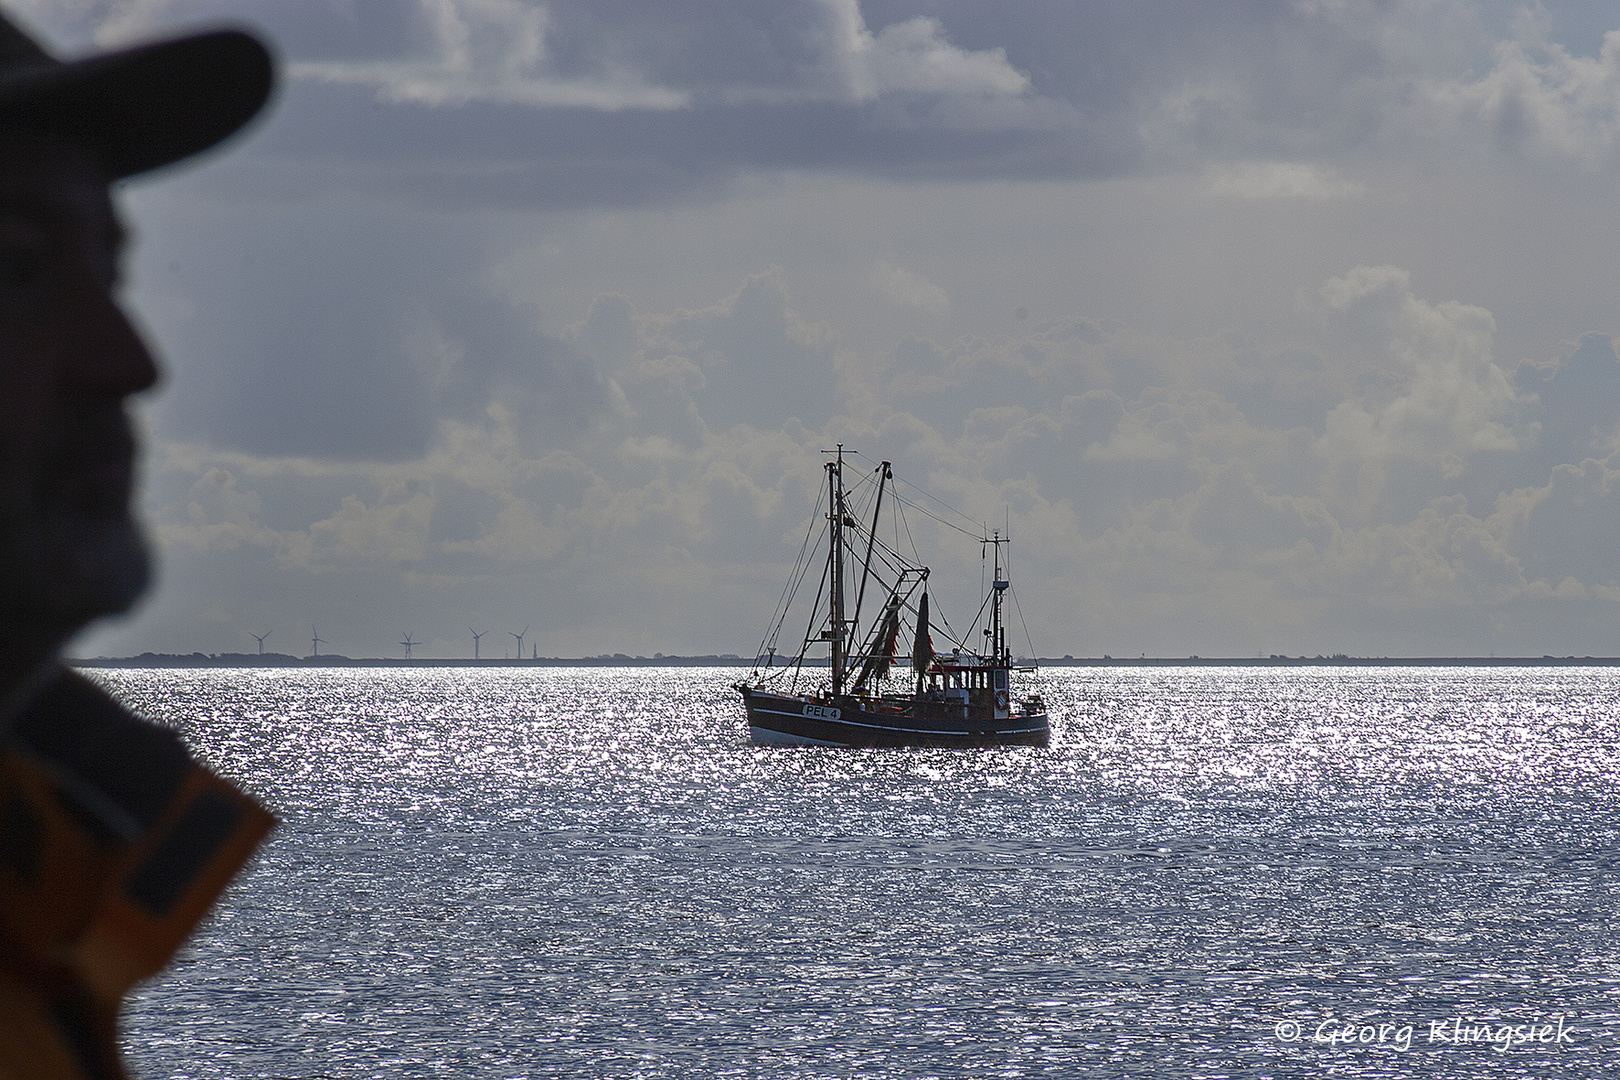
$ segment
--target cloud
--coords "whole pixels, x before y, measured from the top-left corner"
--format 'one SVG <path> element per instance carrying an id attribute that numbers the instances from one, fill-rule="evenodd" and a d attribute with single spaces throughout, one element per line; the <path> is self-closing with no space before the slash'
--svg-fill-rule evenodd
<path id="1" fill-rule="evenodd" d="M 296 537 L 281 557 L 304 568 L 317 570 L 334 565 L 364 566 L 373 568 L 391 566 L 410 571 L 426 552 L 425 542 L 431 515 L 431 495 L 418 491 L 401 497 L 387 498 L 369 505 L 356 496 L 344 495 L 338 509 L 329 517 L 311 524 L 306 532 Z"/>
<path id="2" fill-rule="evenodd" d="M 545 205 L 648 203 L 722 191 L 724 181 L 750 172 L 807 169 L 903 177 L 1097 178 L 1171 169 L 1203 174 L 1216 193 L 1241 198 L 1331 201 L 1365 193 L 1344 165 L 1456 152 L 1482 138 L 1513 153 L 1601 167 L 1610 162 L 1620 124 L 1620 38 L 1606 38 L 1594 56 L 1579 56 L 1526 18 L 1507 40 L 1493 41 L 1481 6 L 1401 0 L 1385 4 L 1304 3 L 1215 5 L 1155 0 L 1120 7 L 1010 0 L 994 5 L 859 4 L 856 0 L 701 0 L 675 5 L 646 0 L 606 5 L 583 0 L 417 0 L 389 5 L 317 0 L 34 0 L 23 9 L 63 42 L 113 44 L 162 32 L 179 21 L 250 20 L 279 41 L 291 83 L 268 133 L 255 143 L 259 184 L 297 190 L 330 186 L 334 162 L 383 191 L 430 200 L 481 198 Z M 1483 75 L 1469 68 L 1476 55 L 1489 62 Z"/>
<path id="3" fill-rule="evenodd" d="M 1477 127 L 1507 152 L 1575 159 L 1591 167 L 1610 159 L 1620 136 L 1620 30 L 1607 33 L 1596 57 L 1573 56 L 1567 49 L 1546 39 L 1538 20 L 1521 20 L 1521 35 L 1515 39 L 1497 44 L 1493 50 L 1494 63 L 1489 73 L 1474 81 L 1428 81 L 1424 87 L 1432 109 L 1442 122 Z"/>
<path id="4" fill-rule="evenodd" d="M 1330 313 L 1357 344 L 1369 350 L 1370 370 L 1365 374 L 1386 379 L 1383 388 L 1337 405 L 1328 416 L 1324 445 L 1329 456 L 1378 462 L 1401 456 L 1436 467 L 1447 477 L 1459 476 L 1470 453 L 1520 450 L 1523 434 L 1516 425 L 1524 400 L 1508 374 L 1494 362 L 1491 349 L 1496 326 L 1488 310 L 1451 301 L 1432 304 L 1413 295 L 1408 272 L 1395 267 L 1362 267 L 1324 283 L 1320 294 Z"/>
<path id="5" fill-rule="evenodd" d="M 1531 572 L 1544 581 L 1559 582 L 1567 579 L 1577 585 L 1602 587 L 1610 599 L 1620 596 L 1620 554 L 1609 540 L 1620 527 L 1620 453 L 1555 466 L 1544 484 L 1505 493 L 1498 498 L 1495 517 L 1520 549 Z"/>
<path id="6" fill-rule="evenodd" d="M 382 101 L 452 107 L 476 100 L 510 104 L 613 110 L 630 108 L 675 110 L 691 103 L 687 93 L 649 84 L 635 72 L 605 59 L 597 72 L 572 76 L 555 71 L 546 45 L 551 13 L 547 6 L 512 0 L 420 0 L 417 15 L 425 42 L 421 58 L 362 61 L 304 61 L 289 65 L 292 78 L 374 87 Z"/>
<path id="7" fill-rule="evenodd" d="M 299 207 L 295 213 L 228 215 L 187 206 L 183 188 L 158 189 L 157 208 L 167 214 L 140 255 L 160 300 L 148 309 L 162 316 L 163 353 L 176 378 L 157 409 L 173 438 L 262 454 L 402 461 L 428 450 L 444 417 L 479 417 L 495 399 L 523 419 L 529 438 L 565 438 L 611 407 L 609 392 L 588 358 L 542 326 L 530 300 L 505 295 L 476 270 L 481 237 L 466 235 L 463 222 L 434 219 L 359 200 Z"/>
<path id="8" fill-rule="evenodd" d="M 1212 3 L 651 3 L 381 2 L 341 0 L 39 1 L 28 8 L 68 45 L 146 34 L 160 22 L 249 18 L 268 27 L 297 74 L 265 126 L 214 166 L 127 192 L 141 237 L 131 282 L 175 373 L 149 418 L 163 453 L 150 493 L 172 583 L 149 622 L 184 645 L 202 613 L 253 608 L 336 628 L 411 604 L 457 621 L 545 619 L 544 651 L 747 649 L 746 612 L 769 607 L 809 522 L 820 449 L 838 442 L 891 456 L 902 474 L 985 521 L 1011 522 L 1035 640 L 1122 653 L 1133 634 L 1149 649 L 1304 648 L 1294 634 L 1382 652 L 1404 639 L 1429 649 L 1534 617 L 1548 635 L 1620 634 L 1603 607 L 1620 580 L 1601 538 L 1612 533 L 1620 390 L 1608 253 L 1598 238 L 1610 187 L 1579 174 L 1612 162 L 1609 45 L 1556 46 L 1522 26 L 1505 45 L 1471 4 Z M 978 580 L 976 553 L 940 556 L 938 580 Z"/>
<path id="9" fill-rule="evenodd" d="M 1139 128 L 1153 160 L 1208 164 L 1212 187 L 1224 194 L 1264 197 L 1326 198 L 1360 194 L 1356 187 L 1315 166 L 1278 164 L 1303 158 L 1343 157 L 1350 153 L 1403 159 L 1422 147 L 1454 151 L 1481 140 L 1514 156 L 1574 161 L 1589 169 L 1611 164 L 1620 134 L 1620 30 L 1606 33 L 1595 55 L 1582 56 L 1551 39 L 1547 20 L 1537 7 L 1521 8 L 1509 39 L 1490 42 L 1483 35 L 1490 5 L 1399 3 L 1375 5 L 1301 3 L 1253 19 L 1223 18 L 1203 47 L 1183 42 L 1178 74 L 1168 77 L 1151 54 L 1141 74 Z M 1467 71 L 1470 47 L 1488 55 L 1489 69 L 1477 75 Z"/>
<path id="10" fill-rule="evenodd" d="M 243 546 L 274 547 L 278 538 L 275 532 L 260 521 L 263 510 L 262 501 L 256 493 L 239 489 L 236 478 L 227 469 L 216 466 L 205 469 L 189 491 L 183 514 L 165 522 L 159 527 L 158 536 L 163 545 L 197 551 L 231 551 Z"/>
<path id="11" fill-rule="evenodd" d="M 1247 162 L 1211 167 L 1206 182 L 1215 194 L 1247 199 L 1296 199 L 1314 203 L 1361 196 L 1366 192 L 1365 185 L 1339 177 L 1334 171 L 1307 163 L 1269 162 Z"/>
<path id="12" fill-rule="evenodd" d="M 1009 65 L 1004 47 L 971 52 L 956 48 L 945 39 L 944 27 L 937 19 L 920 16 L 887 27 L 874 36 L 864 27 L 856 0 L 835 0 L 829 5 L 840 14 L 847 33 L 845 49 L 850 60 L 849 95 L 855 100 L 873 100 L 889 92 L 959 95 L 975 97 L 1014 96 L 1030 89 L 1029 78 Z"/>
<path id="13" fill-rule="evenodd" d="M 945 290 L 920 275 L 878 258 L 862 276 L 862 281 L 868 289 L 889 303 L 936 316 L 949 314 L 950 304 Z"/>
<path id="14" fill-rule="evenodd" d="M 1514 375 L 1517 386 L 1541 407 L 1535 413 L 1539 436 L 1526 457 L 1526 482 L 1541 482 L 1558 463 L 1579 463 L 1590 458 L 1606 458 L 1620 443 L 1616 436 L 1620 425 L 1620 364 L 1612 338 L 1603 334 L 1584 335 L 1569 354 L 1546 366 L 1522 364 Z"/>
<path id="15" fill-rule="evenodd" d="M 609 13 L 597 5 L 562 2 L 540 4 L 509 0 L 418 0 L 423 55 L 407 59 L 303 61 L 290 66 L 293 78 L 375 87 L 383 100 L 446 107 L 481 101 L 544 107 L 671 110 L 689 108 L 701 100 L 730 104 L 810 102 L 862 103 L 894 93 L 975 97 L 1015 96 L 1029 89 L 1029 79 L 1009 65 L 1004 49 L 969 51 L 951 45 L 939 20 L 920 16 L 871 32 L 855 0 L 800 0 L 767 8 L 744 4 L 630 4 Z"/>
<path id="16" fill-rule="evenodd" d="M 648 313 L 609 293 L 558 335 L 615 389 L 614 404 L 554 446 L 538 445 L 523 414 L 495 400 L 479 413 L 442 417 L 424 454 L 391 462 L 258 454 L 195 443 L 169 445 L 152 486 L 157 535 L 182 581 L 261 582 L 255 627 L 315 619 L 332 640 L 352 640 L 365 630 L 304 582 L 327 581 L 326 593 L 406 597 L 462 622 L 534 622 L 541 652 L 747 650 L 810 523 L 823 448 L 837 442 L 894 460 L 897 473 L 976 519 L 1012 527 L 1022 611 L 1038 641 L 1119 654 L 1132 639 L 1166 650 L 1300 651 L 1302 639 L 1365 652 L 1434 648 L 1441 613 L 1492 613 L 1498 627 L 1541 618 L 1546 605 L 1606 605 L 1620 594 L 1620 565 L 1602 540 L 1620 527 L 1620 465 L 1612 457 L 1557 464 L 1530 485 L 1516 479 L 1537 433 L 1520 415 L 1537 407 L 1548 431 L 1586 423 L 1568 401 L 1620 380 L 1620 363 L 1591 340 L 1540 381 L 1545 403 L 1505 376 L 1493 358 L 1494 318 L 1479 306 L 1419 297 L 1406 270 L 1358 266 L 1321 283 L 1315 299 L 1321 319 L 1312 351 L 1259 356 L 1231 338 L 1174 338 L 1115 323 L 1067 319 L 998 338 L 909 339 L 884 358 L 851 356 L 834 329 L 796 311 L 781 272 L 757 274 L 708 307 Z M 977 548 L 928 518 L 912 518 L 909 533 L 928 556 L 946 617 L 975 602 Z M 1323 404 L 1319 427 L 1292 425 L 1237 401 L 1288 369 L 1345 395 Z M 185 629 L 218 603 L 181 585 L 163 595 Z"/>

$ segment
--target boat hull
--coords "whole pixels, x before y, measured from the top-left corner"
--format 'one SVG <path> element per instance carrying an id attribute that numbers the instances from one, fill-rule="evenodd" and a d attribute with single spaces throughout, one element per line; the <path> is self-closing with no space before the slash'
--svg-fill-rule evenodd
<path id="1" fill-rule="evenodd" d="M 913 747 L 977 748 L 1011 746 L 1048 747 L 1050 738 L 1049 717 L 1043 712 L 1016 713 L 1008 717 L 916 715 L 897 709 L 879 709 L 860 698 L 840 698 L 832 702 L 805 696 L 774 694 L 739 685 L 746 709 L 752 743 L 764 746 Z"/>

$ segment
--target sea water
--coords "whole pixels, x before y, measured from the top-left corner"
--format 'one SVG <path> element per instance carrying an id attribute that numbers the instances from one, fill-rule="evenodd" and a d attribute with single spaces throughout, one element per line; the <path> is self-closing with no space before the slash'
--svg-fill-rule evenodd
<path id="1" fill-rule="evenodd" d="M 479 1077 L 1596 1076 L 1616 1067 L 1620 1041 L 1619 877 L 1620 673 L 1613 669 L 1198 669 L 1058 669 L 1040 677 L 1053 720 L 1052 748 L 991 751 L 857 751 L 750 748 L 731 669 L 105 670 L 94 674 L 137 710 L 179 729 L 204 760 L 253 791 L 281 817 L 281 826 L 170 971 L 137 994 L 126 1013 L 125 1046 L 140 1075 L 154 1078 Z"/>

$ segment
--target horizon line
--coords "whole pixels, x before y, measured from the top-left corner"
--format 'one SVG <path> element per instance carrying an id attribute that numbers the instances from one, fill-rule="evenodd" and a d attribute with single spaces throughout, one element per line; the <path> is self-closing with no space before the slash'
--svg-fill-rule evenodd
<path id="1" fill-rule="evenodd" d="M 766 656 L 746 657 L 734 653 L 633 655 L 618 653 L 576 657 L 487 658 L 350 657 L 340 654 L 298 656 L 282 653 L 147 653 L 126 657 L 64 657 L 62 662 L 69 667 L 95 668 L 234 667 L 494 667 L 704 666 L 765 667 Z M 1404 656 L 1359 657 L 1345 654 L 1249 657 L 1158 656 L 1118 657 L 1107 654 L 1097 657 L 1076 657 L 1068 653 L 1061 657 L 1016 657 L 1019 666 L 1052 667 L 1423 667 L 1428 666 L 1511 667 L 1620 666 L 1620 656 Z M 805 659 L 805 667 L 829 667 L 827 658 Z M 793 666 L 774 656 L 774 667 Z"/>

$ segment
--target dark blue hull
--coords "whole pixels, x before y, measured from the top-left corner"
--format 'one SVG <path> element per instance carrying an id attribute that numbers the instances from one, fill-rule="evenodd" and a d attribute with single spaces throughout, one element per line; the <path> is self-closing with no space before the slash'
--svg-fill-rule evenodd
<path id="1" fill-rule="evenodd" d="M 1018 711 L 998 719 L 988 710 L 951 709 L 945 702 L 900 699 L 878 700 L 854 697 L 832 699 L 776 694 L 739 684 L 747 712 L 751 741 L 757 745 L 800 745 L 854 747 L 926 747 L 971 748 L 1014 746 L 1047 747 L 1050 740 L 1049 718 L 1044 711 Z"/>

